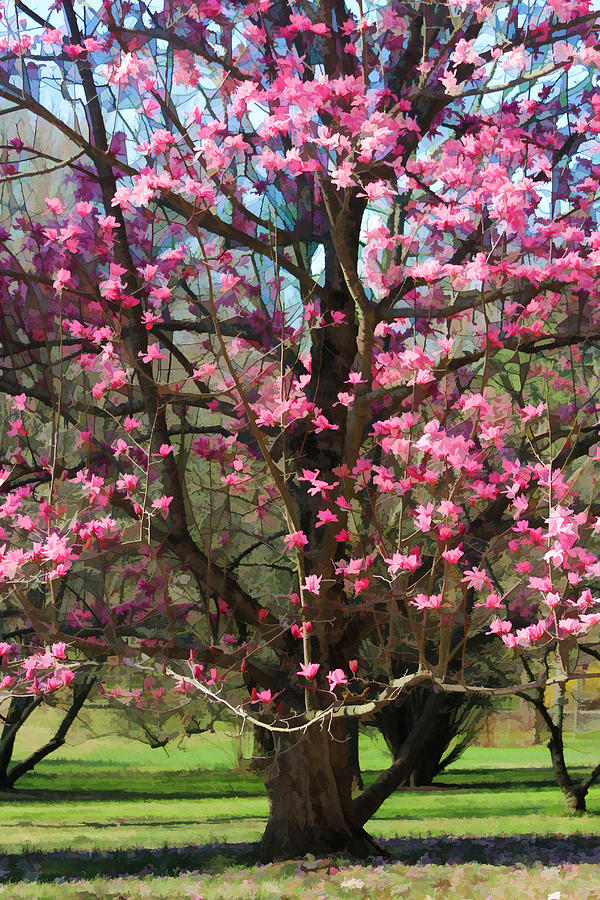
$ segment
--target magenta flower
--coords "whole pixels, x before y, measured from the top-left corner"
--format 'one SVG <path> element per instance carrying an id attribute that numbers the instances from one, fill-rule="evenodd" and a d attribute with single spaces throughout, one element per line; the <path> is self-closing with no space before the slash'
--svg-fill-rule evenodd
<path id="1" fill-rule="evenodd" d="M 308 540 L 303 531 L 299 530 L 288 534 L 284 537 L 284 542 L 287 544 L 288 550 L 292 550 L 293 547 L 296 546 L 301 549 L 308 544 Z"/>
<path id="2" fill-rule="evenodd" d="M 296 672 L 296 674 L 310 679 L 314 678 L 320 668 L 320 664 L 316 663 L 310 663 L 306 664 L 302 663 L 300 665 L 300 671 Z"/>
<path id="3" fill-rule="evenodd" d="M 337 668 L 333 670 L 330 670 L 327 676 L 328 681 L 330 690 L 333 691 L 337 685 L 349 684 L 349 683 L 342 668 Z"/>
<path id="4" fill-rule="evenodd" d="M 304 582 L 301 587 L 302 591 L 307 591 L 318 596 L 320 592 L 320 587 L 322 576 L 310 575 L 306 577 Z"/>

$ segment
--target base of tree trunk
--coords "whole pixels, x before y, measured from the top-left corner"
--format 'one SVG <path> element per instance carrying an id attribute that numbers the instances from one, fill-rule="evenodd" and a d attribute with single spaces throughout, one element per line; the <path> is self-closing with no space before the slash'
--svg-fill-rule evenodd
<path id="1" fill-rule="evenodd" d="M 265 768 L 265 782 L 270 804 L 270 815 L 259 849 L 259 859 L 264 862 L 298 858 L 309 854 L 319 857 L 341 855 L 362 859 L 375 856 L 386 856 L 385 852 L 354 819 L 352 809 L 352 773 L 348 758 L 345 731 L 334 723 L 331 727 L 333 735 L 310 727 L 304 735 L 276 735 L 274 748 Z"/>
<path id="2" fill-rule="evenodd" d="M 575 791 L 566 794 L 566 803 L 568 812 L 579 814 L 587 812 L 586 805 L 586 796 L 587 792 Z"/>
<path id="3" fill-rule="evenodd" d="M 304 857 L 308 855 L 320 858 L 338 856 L 364 860 L 375 856 L 388 857 L 387 852 L 363 829 L 349 830 L 335 833 L 302 829 L 301 831 L 291 827 L 282 834 L 281 830 L 267 827 L 259 846 L 258 857 L 261 862 L 273 862 Z"/>

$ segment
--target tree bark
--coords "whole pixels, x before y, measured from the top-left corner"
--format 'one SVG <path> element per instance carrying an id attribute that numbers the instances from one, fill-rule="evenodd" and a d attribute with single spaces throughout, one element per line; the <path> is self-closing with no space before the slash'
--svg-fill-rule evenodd
<path id="1" fill-rule="evenodd" d="M 310 726 L 304 734 L 274 735 L 274 750 L 269 759 L 265 771 L 265 782 L 270 805 L 269 819 L 259 849 L 259 858 L 264 861 L 270 861 L 301 857 L 308 853 L 318 856 L 341 853 L 360 858 L 386 854 L 355 820 L 352 803 L 352 772 L 349 760 L 345 726 L 344 722 L 332 722 L 329 731 Z"/>
<path id="2" fill-rule="evenodd" d="M 12 696 L 9 706 L 0 738 L 0 791 L 4 792 L 13 790 L 14 781 L 9 773 L 9 767 L 11 763 L 16 739 L 19 730 L 24 724 L 30 715 L 42 702 L 42 696 L 28 697 Z"/>
<path id="3" fill-rule="evenodd" d="M 550 753 L 556 781 L 564 795 L 568 812 L 582 813 L 586 811 L 586 797 L 588 790 L 587 785 L 574 783 L 569 774 L 564 755 L 564 745 L 562 735 L 556 725 L 552 732 L 548 747 Z"/>
<path id="4" fill-rule="evenodd" d="M 362 791 L 364 784 L 360 767 L 359 744 L 359 721 L 355 718 L 351 718 L 347 720 L 346 725 L 349 761 L 352 773 L 353 785 Z"/>

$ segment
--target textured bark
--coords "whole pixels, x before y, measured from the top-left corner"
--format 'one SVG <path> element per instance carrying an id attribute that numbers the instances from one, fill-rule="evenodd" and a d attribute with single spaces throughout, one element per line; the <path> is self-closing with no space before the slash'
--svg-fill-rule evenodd
<path id="1" fill-rule="evenodd" d="M 352 773 L 353 782 L 353 786 L 358 787 L 361 791 L 364 787 L 360 766 L 359 747 L 359 721 L 356 719 L 349 719 L 346 724 L 349 762 Z"/>
<path id="2" fill-rule="evenodd" d="M 573 813 L 581 813 L 586 812 L 586 799 L 587 791 L 582 788 L 575 788 L 565 793 L 566 804 L 569 811 Z"/>
<path id="3" fill-rule="evenodd" d="M 556 781 L 565 797 L 568 812 L 586 812 L 586 797 L 589 788 L 583 783 L 574 783 L 569 774 L 565 759 L 563 739 L 559 729 L 555 726 L 548 744 Z"/>
<path id="4" fill-rule="evenodd" d="M 309 853 L 319 856 L 340 853 L 360 858 L 376 855 L 385 855 L 383 850 L 355 821 L 351 798 L 352 772 L 349 763 L 344 723 L 332 723 L 331 734 L 318 728 L 309 728 L 305 734 L 274 735 L 275 748 L 265 769 L 265 782 L 270 805 L 269 819 L 260 845 L 259 856 L 264 861 L 301 857 Z"/>
<path id="5" fill-rule="evenodd" d="M 25 697 L 15 696 L 11 698 L 0 737 L 0 791 L 11 791 L 15 783 L 9 770 L 12 759 L 16 738 L 19 730 L 25 723 L 31 714 L 42 702 L 42 697 Z"/>

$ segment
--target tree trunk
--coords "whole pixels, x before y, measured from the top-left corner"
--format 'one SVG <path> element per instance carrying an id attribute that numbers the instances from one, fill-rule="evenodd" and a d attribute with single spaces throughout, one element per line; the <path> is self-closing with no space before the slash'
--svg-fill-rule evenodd
<path id="1" fill-rule="evenodd" d="M 13 789 L 14 781 L 9 773 L 9 767 L 11 763 L 16 739 L 19 730 L 24 724 L 33 711 L 42 703 L 42 695 L 36 697 L 27 697 L 15 696 L 11 697 L 8 710 L 4 720 L 4 725 L 0 737 L 0 791 L 9 791 Z"/>
<path id="2" fill-rule="evenodd" d="M 270 805 L 269 819 L 259 849 L 260 860 L 267 861 L 295 858 L 310 854 L 317 856 L 341 853 L 360 858 L 385 854 L 381 847 L 355 822 L 352 805 L 352 772 L 349 761 L 345 723 L 338 721 L 331 724 L 329 733 L 319 727 L 309 727 L 305 733 L 298 732 L 291 735 L 274 734 L 274 750 L 269 759 L 265 771 L 265 782 Z"/>
<path id="3" fill-rule="evenodd" d="M 359 746 L 359 722 L 357 718 L 352 717 L 347 720 L 346 724 L 349 762 L 352 773 L 353 782 L 353 786 L 361 790 L 364 788 L 364 784 L 360 767 Z"/>
<path id="4" fill-rule="evenodd" d="M 551 733 L 551 737 L 548 746 L 551 755 L 552 765 L 557 783 L 565 797 L 567 810 L 572 813 L 581 813 L 586 811 L 586 804 L 587 786 L 573 783 L 568 771 L 564 755 L 564 747 L 562 735 L 556 725 Z"/>
<path id="5" fill-rule="evenodd" d="M 575 787 L 568 792 L 565 792 L 567 810 L 572 813 L 582 813 L 586 812 L 586 800 L 587 790 L 581 787 Z"/>
<path id="6" fill-rule="evenodd" d="M 37 763 L 64 745 L 66 736 L 97 680 L 95 674 L 78 680 L 74 684 L 71 704 L 65 713 L 53 737 L 23 760 L 10 766 L 16 734 L 30 714 L 42 701 L 42 695 L 32 699 L 15 697 L 11 699 L 11 706 L 15 702 L 15 715 L 20 711 L 19 716 L 10 727 L 6 723 L 2 737 L 7 739 L 0 746 L 0 790 L 12 791 L 16 782 L 24 775 L 34 769 Z M 24 706 L 19 702 L 26 699 L 29 705 Z"/>

